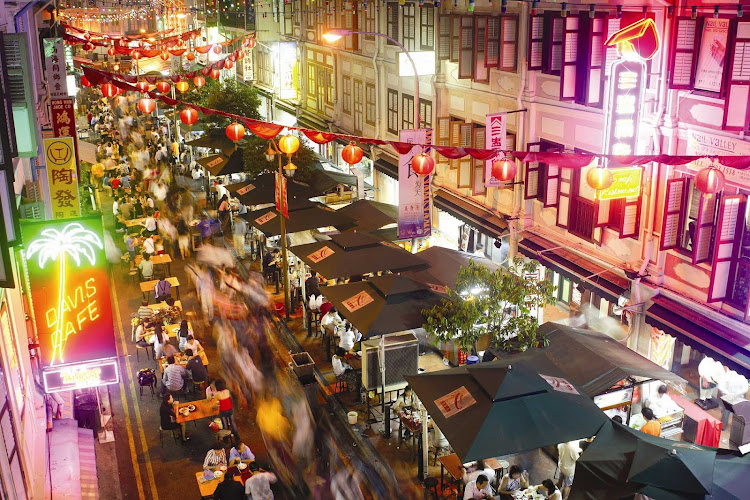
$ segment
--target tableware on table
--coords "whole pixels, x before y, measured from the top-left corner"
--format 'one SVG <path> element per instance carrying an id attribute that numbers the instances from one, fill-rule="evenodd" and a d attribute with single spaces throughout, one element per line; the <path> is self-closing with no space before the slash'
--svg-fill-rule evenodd
<path id="1" fill-rule="evenodd" d="M 237 464 L 237 466 L 238 470 L 242 471 L 243 470 L 246 468 L 247 468 L 247 464 L 241 462 Z"/>
<path id="2" fill-rule="evenodd" d="M 195 405 L 191 404 L 192 405 L 187 406 L 188 411 L 191 412 L 196 410 L 197 409 Z"/>
<path id="3" fill-rule="evenodd" d="M 213 472 L 214 478 L 219 478 L 223 475 L 223 471 L 221 470 L 216 470 Z"/>

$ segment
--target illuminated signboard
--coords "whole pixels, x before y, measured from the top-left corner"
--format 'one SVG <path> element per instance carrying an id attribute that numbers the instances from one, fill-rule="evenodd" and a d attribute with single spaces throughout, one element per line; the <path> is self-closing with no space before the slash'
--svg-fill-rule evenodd
<path id="1" fill-rule="evenodd" d="M 610 200 L 634 197 L 640 196 L 641 188 L 642 171 L 641 167 L 634 167 L 632 168 L 626 168 L 610 169 L 613 179 L 612 183 L 608 188 L 598 191 L 598 200 Z"/>
<path id="2" fill-rule="evenodd" d="M 105 257 L 101 217 L 93 217 L 55 221 L 23 222 L 22 227 L 24 246 L 22 253 L 29 283 L 33 315 L 40 344 L 42 364 L 46 366 L 67 365 L 114 357 L 117 355 L 115 342 L 108 273 L 108 263 Z"/>
<path id="3" fill-rule="evenodd" d="M 119 383 L 119 379 L 118 364 L 116 359 L 103 360 L 71 365 L 65 365 L 46 369 L 43 373 L 43 380 L 45 391 L 48 393 L 58 392 Z"/>
<path id="4" fill-rule="evenodd" d="M 81 215 L 80 209 L 75 148 L 73 136 L 44 139 L 45 157 L 51 198 L 49 202 L 52 208 L 52 215 L 54 219 L 74 218 Z"/>
<path id="5" fill-rule="evenodd" d="M 295 99 L 297 95 L 298 61 L 296 42 L 280 42 L 274 47 L 278 56 L 277 87 L 277 91 L 279 99 Z"/>

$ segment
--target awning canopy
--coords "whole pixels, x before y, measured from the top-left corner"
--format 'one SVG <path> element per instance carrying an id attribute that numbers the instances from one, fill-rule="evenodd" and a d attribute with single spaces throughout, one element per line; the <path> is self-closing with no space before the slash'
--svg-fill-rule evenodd
<path id="1" fill-rule="evenodd" d="M 488 210 L 475 206 L 456 195 L 442 188 L 434 193 L 433 202 L 436 207 L 449 213 L 468 224 L 480 230 L 487 235 L 494 237 L 500 237 L 508 231 L 508 224 L 504 219 L 495 215 Z"/>
<path id="2" fill-rule="evenodd" d="M 271 173 L 264 173 L 249 182 L 238 183 L 227 186 L 231 196 L 237 198 L 242 204 L 250 206 L 263 205 L 271 203 L 275 203 L 275 174 Z M 310 205 L 309 199 L 322 193 L 315 191 L 307 184 L 298 181 L 294 179 L 287 179 L 287 197 L 289 209 L 295 209 Z"/>
<path id="3" fill-rule="evenodd" d="M 374 169 L 398 181 L 398 166 L 390 161 L 382 158 L 378 158 L 374 163 Z"/>
<path id="4" fill-rule="evenodd" d="M 430 265 L 429 269 L 416 271 L 406 271 L 403 274 L 419 282 L 424 283 L 432 287 L 446 287 L 455 288 L 458 273 L 462 267 L 466 267 L 471 260 L 486 267 L 493 272 L 502 266 L 488 259 L 477 257 L 469 253 L 442 247 L 434 246 L 416 254 Z"/>
<path id="5" fill-rule="evenodd" d="M 518 243 L 518 249 L 521 254 L 538 261 L 543 265 L 556 271 L 574 281 L 588 283 L 596 287 L 598 294 L 604 296 L 608 301 L 616 302 L 621 295 L 631 287 L 628 279 L 620 276 L 604 267 L 594 263 L 587 259 L 563 248 L 552 242 L 534 234 L 528 234 L 523 240 Z"/>
<path id="6" fill-rule="evenodd" d="M 355 221 L 346 215 L 329 208 L 322 204 L 309 202 L 306 207 L 295 209 L 290 207 L 289 218 L 286 222 L 286 232 L 291 233 L 331 226 L 335 226 L 338 230 L 354 225 Z M 280 225 L 281 217 L 274 207 L 260 210 L 248 212 L 242 215 L 253 226 L 268 236 L 274 236 L 282 234 Z"/>
<path id="7" fill-rule="evenodd" d="M 357 221 L 356 230 L 366 232 L 371 232 L 398 221 L 398 207 L 394 205 L 368 200 L 358 200 L 338 210 L 339 212 L 351 217 Z"/>
<path id="8" fill-rule="evenodd" d="M 242 172 L 244 168 L 243 152 L 240 148 L 228 154 L 228 152 L 222 152 L 221 154 L 213 155 L 197 160 L 199 164 L 205 168 L 214 176 L 219 176 Z"/>
<path id="9" fill-rule="evenodd" d="M 647 309 L 645 321 L 650 324 L 677 338 L 682 342 L 715 359 L 731 369 L 746 377 L 750 377 L 750 332 L 747 326 L 739 323 L 736 329 L 730 328 L 678 302 L 663 296 L 657 296 L 652 299 L 654 304 Z"/>

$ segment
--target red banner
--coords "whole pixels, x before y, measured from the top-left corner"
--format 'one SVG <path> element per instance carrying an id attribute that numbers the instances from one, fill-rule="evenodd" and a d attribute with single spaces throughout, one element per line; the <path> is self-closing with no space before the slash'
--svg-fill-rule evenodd
<path id="1" fill-rule="evenodd" d="M 67 98 L 63 99 L 52 99 L 50 103 L 51 116 L 53 128 L 54 137 L 72 137 L 73 139 L 76 162 L 76 171 L 78 179 L 80 179 L 80 163 L 75 119 L 74 102 L 72 98 Z"/>

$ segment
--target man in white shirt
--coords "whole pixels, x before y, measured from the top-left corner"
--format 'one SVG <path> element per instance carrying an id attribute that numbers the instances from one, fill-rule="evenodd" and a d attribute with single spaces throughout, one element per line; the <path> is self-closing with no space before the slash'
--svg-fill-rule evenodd
<path id="1" fill-rule="evenodd" d="M 558 466 L 560 473 L 557 486 L 561 491 L 563 499 L 567 499 L 569 493 L 574 479 L 576 462 L 582 453 L 578 440 L 558 444 Z"/>
<path id="2" fill-rule="evenodd" d="M 331 307 L 330 310 L 323 315 L 320 321 L 320 328 L 322 333 L 325 334 L 334 335 L 336 327 L 343 325 L 343 321 L 336 310 L 335 307 Z"/>
<path id="3" fill-rule="evenodd" d="M 155 243 L 154 239 L 150 236 L 143 241 L 143 246 L 144 252 L 152 256 L 155 252 Z"/>
<path id="4" fill-rule="evenodd" d="M 148 217 L 145 222 L 145 227 L 147 231 L 151 232 L 151 234 L 155 234 L 157 231 L 157 223 L 155 218 L 154 217 L 153 213 L 150 212 Z"/>
<path id="5" fill-rule="evenodd" d="M 224 186 L 222 182 L 218 181 L 215 187 L 216 187 L 217 195 L 217 200 L 221 200 L 224 195 L 226 195 L 228 199 L 229 197 L 229 193 L 228 189 Z"/>
<path id="6" fill-rule="evenodd" d="M 273 500 L 274 498 L 273 492 L 271 491 L 270 484 L 277 482 L 277 477 L 272 472 L 257 472 L 245 481 L 245 494 L 250 496 L 254 500 Z"/>
<path id="7" fill-rule="evenodd" d="M 477 477 L 477 479 L 468 483 L 465 488 L 463 496 L 464 500 L 475 499 L 492 499 L 494 496 L 487 477 L 482 474 Z"/>

